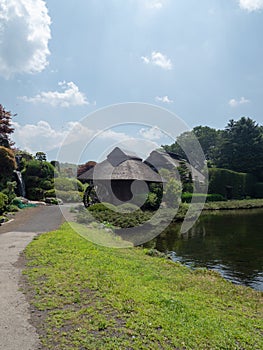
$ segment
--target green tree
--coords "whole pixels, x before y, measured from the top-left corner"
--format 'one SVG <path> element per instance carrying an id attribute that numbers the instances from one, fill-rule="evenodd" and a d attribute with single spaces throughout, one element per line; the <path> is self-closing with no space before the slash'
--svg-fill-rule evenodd
<path id="1" fill-rule="evenodd" d="M 206 160 L 207 160 L 213 163 L 215 159 L 215 153 L 217 149 L 221 135 L 221 131 L 207 126 L 196 126 L 198 127 L 194 127 L 193 132 L 197 138 L 201 146 L 205 156 Z"/>
<path id="2" fill-rule="evenodd" d="M 26 188 L 27 198 L 35 200 L 42 200 L 44 197 L 44 192 L 54 188 L 54 177 L 55 169 L 49 162 L 37 160 L 33 159 L 35 160 L 28 161 L 25 168 L 22 172 L 24 179 Z"/>
<path id="3" fill-rule="evenodd" d="M 169 153 L 170 152 L 177 154 L 182 160 L 186 160 L 190 163 L 197 169 L 202 172 L 205 164 L 205 156 L 200 143 L 194 132 L 195 131 L 187 131 L 178 136 L 176 142 L 171 145 L 165 145 L 161 146 Z"/>
<path id="4" fill-rule="evenodd" d="M 12 146 L 12 141 L 10 139 L 10 135 L 14 132 L 14 128 L 12 126 L 12 117 L 16 115 L 14 113 L 13 115 L 10 111 L 6 111 L 4 107 L 0 104 L 0 146 L 9 147 L 11 144 Z"/>
<path id="5" fill-rule="evenodd" d="M 217 167 L 224 168 L 239 172 L 252 173 L 260 178 L 263 174 L 263 138 L 262 127 L 250 118 L 242 117 L 239 121 L 230 120 L 222 135 L 219 147 L 220 152 L 218 152 Z"/>
<path id="6" fill-rule="evenodd" d="M 37 152 L 35 156 L 35 159 L 39 161 L 46 161 L 47 159 L 46 154 L 43 152 Z"/>
<path id="7" fill-rule="evenodd" d="M 1 146 L 0 147 L 0 189 L 6 187 L 6 182 L 12 178 L 13 172 L 14 171 L 16 167 L 16 163 L 13 151 L 11 149 Z"/>

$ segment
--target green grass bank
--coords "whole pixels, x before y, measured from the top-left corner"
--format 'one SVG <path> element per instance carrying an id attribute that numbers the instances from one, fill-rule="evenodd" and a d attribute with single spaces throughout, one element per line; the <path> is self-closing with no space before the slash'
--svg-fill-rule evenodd
<path id="1" fill-rule="evenodd" d="M 232 210 L 244 209 L 263 208 L 263 199 L 244 199 L 240 200 L 232 200 L 217 202 L 211 202 L 205 203 L 204 210 Z"/>
<path id="2" fill-rule="evenodd" d="M 63 224 L 59 230 L 38 236 L 26 249 L 27 267 L 24 272 L 26 283 L 25 289 L 34 311 L 33 316 L 41 336 L 44 349 L 77 349 L 226 349 L 263 349 L 262 335 L 263 327 L 262 294 L 249 288 L 234 285 L 226 281 L 217 274 L 206 270 L 192 270 L 164 258 L 152 257 L 147 254 L 147 250 L 140 248 L 120 249 L 106 248 L 89 242 L 73 231 L 69 224 Z"/>

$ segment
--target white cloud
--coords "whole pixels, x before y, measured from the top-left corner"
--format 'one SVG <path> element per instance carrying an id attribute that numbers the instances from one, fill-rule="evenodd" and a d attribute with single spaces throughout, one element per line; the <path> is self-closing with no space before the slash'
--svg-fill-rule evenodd
<path id="1" fill-rule="evenodd" d="M 155 101 L 158 102 L 167 103 L 169 104 L 174 102 L 173 100 L 169 99 L 170 98 L 166 95 L 167 96 L 161 96 L 163 97 L 157 96 L 155 97 Z"/>
<path id="2" fill-rule="evenodd" d="M 257 11 L 263 9 L 263 0 L 239 0 L 239 4 L 240 8 L 248 11 L 249 12 Z"/>
<path id="3" fill-rule="evenodd" d="M 157 9 L 157 10 L 162 8 L 164 5 L 165 1 L 163 0 L 146 0 L 145 5 L 146 8 L 153 9 Z"/>
<path id="4" fill-rule="evenodd" d="M 15 130 L 13 137 L 17 147 L 33 154 L 39 151 L 43 151 L 55 159 L 58 149 L 62 150 L 59 161 L 78 162 L 81 156 L 83 161 L 91 159 L 103 160 L 113 147 L 119 146 L 124 149 L 131 150 L 143 158 L 147 157 L 151 151 L 160 146 L 152 140 L 159 140 L 163 135 L 157 127 L 141 129 L 140 134 L 141 138 L 134 137 L 124 133 L 111 130 L 94 130 L 90 129 L 79 122 L 72 121 L 67 123 L 62 130 L 56 130 L 46 121 L 41 120 L 35 124 L 20 125 L 17 121 L 13 123 Z"/>
<path id="5" fill-rule="evenodd" d="M 172 63 L 172 61 L 163 54 L 160 52 L 153 51 L 150 57 L 145 56 L 141 56 L 141 58 L 145 64 L 151 64 L 159 67 L 166 70 L 171 70 L 173 66 Z"/>
<path id="6" fill-rule="evenodd" d="M 59 86 L 65 91 L 61 92 L 57 91 L 52 91 L 42 92 L 33 97 L 22 96 L 20 98 L 27 102 L 34 103 L 42 103 L 49 104 L 54 107 L 58 106 L 63 107 L 78 106 L 85 105 L 89 104 L 84 93 L 80 92 L 78 87 L 72 82 L 63 82 L 59 82 Z"/>
<path id="7" fill-rule="evenodd" d="M 17 123 L 13 123 L 15 128 L 14 136 L 14 140 L 18 146 L 22 149 L 32 153 L 36 153 L 38 151 L 42 151 L 46 152 L 60 146 L 64 139 L 68 131 L 57 131 L 52 128 L 48 122 L 44 121 L 40 121 L 36 124 L 27 124 L 22 126 Z"/>
<path id="8" fill-rule="evenodd" d="M 37 73 L 43 71 L 48 64 L 47 58 L 50 53 L 48 47 L 48 43 L 51 37 L 51 33 L 50 28 L 51 20 L 49 16 L 45 1 L 41 0 L 0 0 L 0 75 L 8 79 L 17 73 Z"/>
<path id="9" fill-rule="evenodd" d="M 164 135 L 162 131 L 156 126 L 154 126 L 150 128 L 143 128 L 139 130 L 139 134 L 144 138 L 148 140 L 157 140 L 161 139 Z"/>
<path id="10" fill-rule="evenodd" d="M 250 100 L 245 98 L 246 97 L 242 97 L 238 100 L 234 99 L 230 99 L 228 103 L 231 107 L 237 107 L 237 106 L 250 103 Z"/>
<path id="11" fill-rule="evenodd" d="M 103 131 L 90 129 L 79 122 L 72 121 L 67 123 L 63 129 L 64 130 L 56 130 L 46 121 L 41 120 L 35 124 L 29 124 L 21 125 L 16 122 L 12 123 L 15 129 L 14 134 L 14 141 L 18 147 L 31 153 L 35 153 L 38 151 L 42 151 L 47 152 L 63 146 L 72 145 L 79 142 L 85 143 L 86 140 L 89 140 L 94 137 L 100 140 L 111 140 L 115 142 L 123 142 L 130 137 L 124 133 L 120 133 L 110 130 Z"/>

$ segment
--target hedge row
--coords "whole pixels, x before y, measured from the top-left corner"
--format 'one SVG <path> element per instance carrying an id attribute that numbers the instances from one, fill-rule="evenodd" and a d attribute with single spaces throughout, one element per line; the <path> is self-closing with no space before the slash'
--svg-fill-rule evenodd
<path id="1" fill-rule="evenodd" d="M 248 196 L 254 196 L 254 188 L 256 181 L 254 176 L 250 174 L 244 173 L 240 173 L 225 169 L 211 168 L 209 171 L 209 188 L 208 192 L 211 194 L 213 193 L 217 193 L 223 196 L 227 199 L 242 199 Z"/>
<path id="2" fill-rule="evenodd" d="M 262 182 L 260 183 L 256 183 L 254 187 L 254 197 L 257 198 L 263 198 L 263 184 Z"/>
<path id="3" fill-rule="evenodd" d="M 184 192 L 186 193 L 182 193 L 181 200 L 182 198 L 182 202 L 189 203 L 193 200 L 191 199 L 194 198 L 194 202 L 204 201 L 209 202 L 225 201 L 225 197 L 220 194 L 207 194 L 207 195 L 200 193 L 194 193 Z"/>

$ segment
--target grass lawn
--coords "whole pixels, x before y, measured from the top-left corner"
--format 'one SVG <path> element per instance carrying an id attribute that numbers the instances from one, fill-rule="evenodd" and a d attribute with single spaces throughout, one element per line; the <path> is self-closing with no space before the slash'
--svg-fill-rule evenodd
<path id="1" fill-rule="evenodd" d="M 69 349 L 159 349 L 263 349 L 262 333 L 263 329 L 262 294 L 249 288 L 234 285 L 226 281 L 217 274 L 206 270 L 192 270 L 164 258 L 150 257 L 145 249 L 139 248 L 114 249 L 95 245 L 74 232 L 69 224 L 64 224 L 59 230 L 38 236 L 26 249 L 27 267 L 24 272 L 28 283 L 25 289 L 32 305 L 35 309 L 33 320 L 38 319 L 38 329 L 41 335 L 44 348 L 56 350 Z M 99 233 L 94 229 L 93 234 Z"/>

